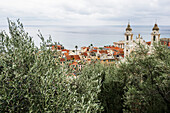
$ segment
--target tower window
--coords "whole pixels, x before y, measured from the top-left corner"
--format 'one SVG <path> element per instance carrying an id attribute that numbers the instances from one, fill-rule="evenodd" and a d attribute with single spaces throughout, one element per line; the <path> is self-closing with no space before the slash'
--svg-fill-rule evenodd
<path id="1" fill-rule="evenodd" d="M 156 36 L 153 36 L 153 41 L 157 40 L 156 39 Z"/>
<path id="2" fill-rule="evenodd" d="M 129 37 L 127 35 L 127 40 L 129 40 Z"/>

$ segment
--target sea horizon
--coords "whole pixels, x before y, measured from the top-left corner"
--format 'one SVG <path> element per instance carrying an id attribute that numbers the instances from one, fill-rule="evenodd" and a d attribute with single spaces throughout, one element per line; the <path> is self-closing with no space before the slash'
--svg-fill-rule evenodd
<path id="1" fill-rule="evenodd" d="M 101 47 L 109 45 L 113 45 L 113 42 L 118 42 L 116 41 L 124 40 L 124 35 L 127 25 L 90 25 L 85 26 L 79 25 L 24 25 L 24 27 L 25 31 L 29 33 L 29 36 L 33 37 L 33 39 L 37 47 L 38 46 L 39 47 L 41 41 L 37 34 L 39 29 L 40 31 L 46 40 L 47 40 L 49 36 L 51 36 L 53 41 L 54 42 L 58 42 L 62 44 L 66 49 L 75 49 L 76 44 L 77 45 L 79 49 L 84 46 L 88 46 L 91 44 L 92 44 L 97 47 Z M 151 39 L 151 33 L 153 26 L 154 25 L 131 25 L 132 29 L 132 31 L 134 35 L 133 39 L 135 40 L 139 33 L 141 35 L 145 41 L 150 41 Z M 169 38 L 170 36 L 170 25 L 159 25 L 158 23 L 159 29 L 160 27 L 161 38 Z M 5 30 L 8 34 L 8 25 L 0 25 L 0 31 Z"/>

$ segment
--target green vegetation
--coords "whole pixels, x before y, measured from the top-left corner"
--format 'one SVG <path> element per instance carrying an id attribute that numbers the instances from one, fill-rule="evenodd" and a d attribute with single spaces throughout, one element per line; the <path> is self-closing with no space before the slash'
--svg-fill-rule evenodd
<path id="1" fill-rule="evenodd" d="M 39 36 L 42 40 L 40 48 L 36 47 L 32 39 L 24 29 L 22 24 L 18 21 L 15 23 L 8 20 L 9 24 L 9 36 L 4 30 L 0 34 L 0 112 L 55 112 L 59 113 L 64 112 L 68 113 L 71 112 L 95 112 L 111 113 L 130 112 L 142 113 L 145 112 L 153 113 L 166 112 L 170 112 L 170 50 L 166 47 L 159 45 L 155 45 L 154 49 L 154 54 L 147 55 L 148 50 L 142 47 L 141 49 L 134 53 L 123 63 L 117 65 L 105 66 L 99 63 L 95 64 L 87 65 L 74 80 L 74 77 L 69 75 L 70 70 L 59 65 L 59 60 L 53 58 L 54 54 L 57 58 L 57 51 L 52 51 L 45 46 L 51 44 L 51 38 L 46 42 L 40 32 Z"/>

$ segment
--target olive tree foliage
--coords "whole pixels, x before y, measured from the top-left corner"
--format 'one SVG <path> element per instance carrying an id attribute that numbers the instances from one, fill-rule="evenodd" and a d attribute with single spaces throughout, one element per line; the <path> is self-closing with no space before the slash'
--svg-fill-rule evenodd
<path id="1" fill-rule="evenodd" d="M 140 112 L 138 113 L 147 112 L 153 113 L 158 112 L 170 112 L 170 50 L 166 47 L 159 44 L 155 44 L 150 55 L 148 55 L 149 49 L 143 48 L 145 47 L 140 46 L 141 49 L 140 49 L 132 54 L 130 58 L 127 59 L 126 64 L 127 65 L 125 68 L 127 74 L 128 72 L 128 80 L 125 87 L 125 93 L 123 98 L 124 100 L 124 112 Z"/>
<path id="2" fill-rule="evenodd" d="M 103 106 L 102 108 L 101 103 L 98 96 L 99 95 L 101 91 L 102 79 L 102 75 L 104 71 L 103 69 L 104 67 L 102 65 L 98 64 L 90 64 L 92 65 L 88 65 L 85 67 L 84 68 L 80 75 L 78 75 L 76 81 L 75 79 L 74 87 L 76 90 L 76 97 L 75 95 L 76 100 L 74 104 L 74 112 L 84 112 L 88 113 L 99 112 L 103 111 Z"/>
<path id="3" fill-rule="evenodd" d="M 166 112 L 168 113 L 170 109 L 170 50 L 166 47 L 159 44 L 158 45 L 154 45 L 152 54 L 148 54 L 149 50 L 150 49 L 139 44 L 139 49 L 131 54 L 130 57 L 127 57 L 126 61 L 120 63 L 116 65 L 106 66 L 101 70 L 105 73 L 103 73 L 101 91 L 99 95 L 99 98 L 104 109 L 104 113 L 111 113 L 132 112 L 143 113 L 147 112 L 152 113 L 162 112 Z"/>
<path id="4" fill-rule="evenodd" d="M 105 66 L 103 75 L 102 80 L 103 81 L 102 83 L 101 92 L 99 96 L 99 98 L 104 109 L 104 112 L 102 113 L 119 113 L 123 112 L 123 102 L 124 102 L 123 98 L 125 91 L 124 87 L 125 88 L 128 78 L 128 74 L 125 69 L 129 67 L 124 63 L 120 64 L 119 65 L 119 66 L 114 64 L 109 66 Z"/>
<path id="5" fill-rule="evenodd" d="M 4 30 L 0 34 L 0 112 L 54 112 L 59 113 L 64 112 L 69 113 L 78 112 L 82 113 L 87 112 L 101 112 L 108 113 L 135 112 L 140 113 L 147 112 L 151 113 L 164 112 L 170 112 L 170 49 L 159 44 L 154 46 L 152 54 L 148 55 L 149 49 L 139 45 L 139 49 L 131 54 L 125 61 L 115 65 L 115 64 L 107 66 L 98 63 L 85 66 L 83 70 L 75 77 L 71 76 L 72 70 L 67 69 L 67 65 L 61 66 L 58 58 L 57 51 L 52 51 L 46 48 L 46 45 L 52 43 L 51 37 L 46 43 L 41 33 L 38 34 L 42 41 L 39 48 L 35 46 L 32 39 L 24 29 L 22 24 L 18 21 L 15 23 L 8 20 L 9 26 L 9 36 Z"/>
<path id="6" fill-rule="evenodd" d="M 96 74 L 90 77 L 85 77 L 91 72 L 82 75 L 76 80 L 72 79 L 70 80 L 67 75 L 69 74 L 65 68 L 60 66 L 58 58 L 54 59 L 53 56 L 57 56 L 57 51 L 52 51 L 46 48 L 47 43 L 52 43 L 51 37 L 46 43 L 41 33 L 38 34 L 42 41 L 39 48 L 35 46 L 33 40 L 24 29 L 22 24 L 18 19 L 17 23 L 13 22 L 8 19 L 9 27 L 9 36 L 4 30 L 0 34 L 1 41 L 0 56 L 0 102 L 0 112 L 55 112 L 59 113 L 64 112 L 94 112 L 101 111 L 100 103 L 96 97 L 100 90 L 100 79 L 95 79 L 101 75 Z M 86 82 L 82 81 L 85 80 Z"/>

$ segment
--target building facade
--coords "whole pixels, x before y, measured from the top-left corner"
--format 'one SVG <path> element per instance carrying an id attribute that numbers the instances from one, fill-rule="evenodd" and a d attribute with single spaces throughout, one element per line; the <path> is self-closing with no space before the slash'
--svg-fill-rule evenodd
<path id="1" fill-rule="evenodd" d="M 130 25 L 130 24 L 129 22 L 127 27 L 124 35 L 125 35 L 124 50 L 124 57 L 128 57 L 132 51 L 133 51 L 137 50 L 138 46 L 139 43 L 143 45 L 145 46 L 143 47 L 149 47 L 150 50 L 149 53 L 152 53 L 153 49 L 152 50 L 154 43 L 157 43 L 157 45 L 160 40 L 160 37 L 159 28 L 157 24 L 155 22 L 155 24 L 152 30 L 151 35 L 151 40 L 150 42 L 146 42 L 145 39 L 144 41 L 140 34 L 137 36 L 136 35 L 136 40 L 133 40 L 133 36 L 132 29 Z"/>

